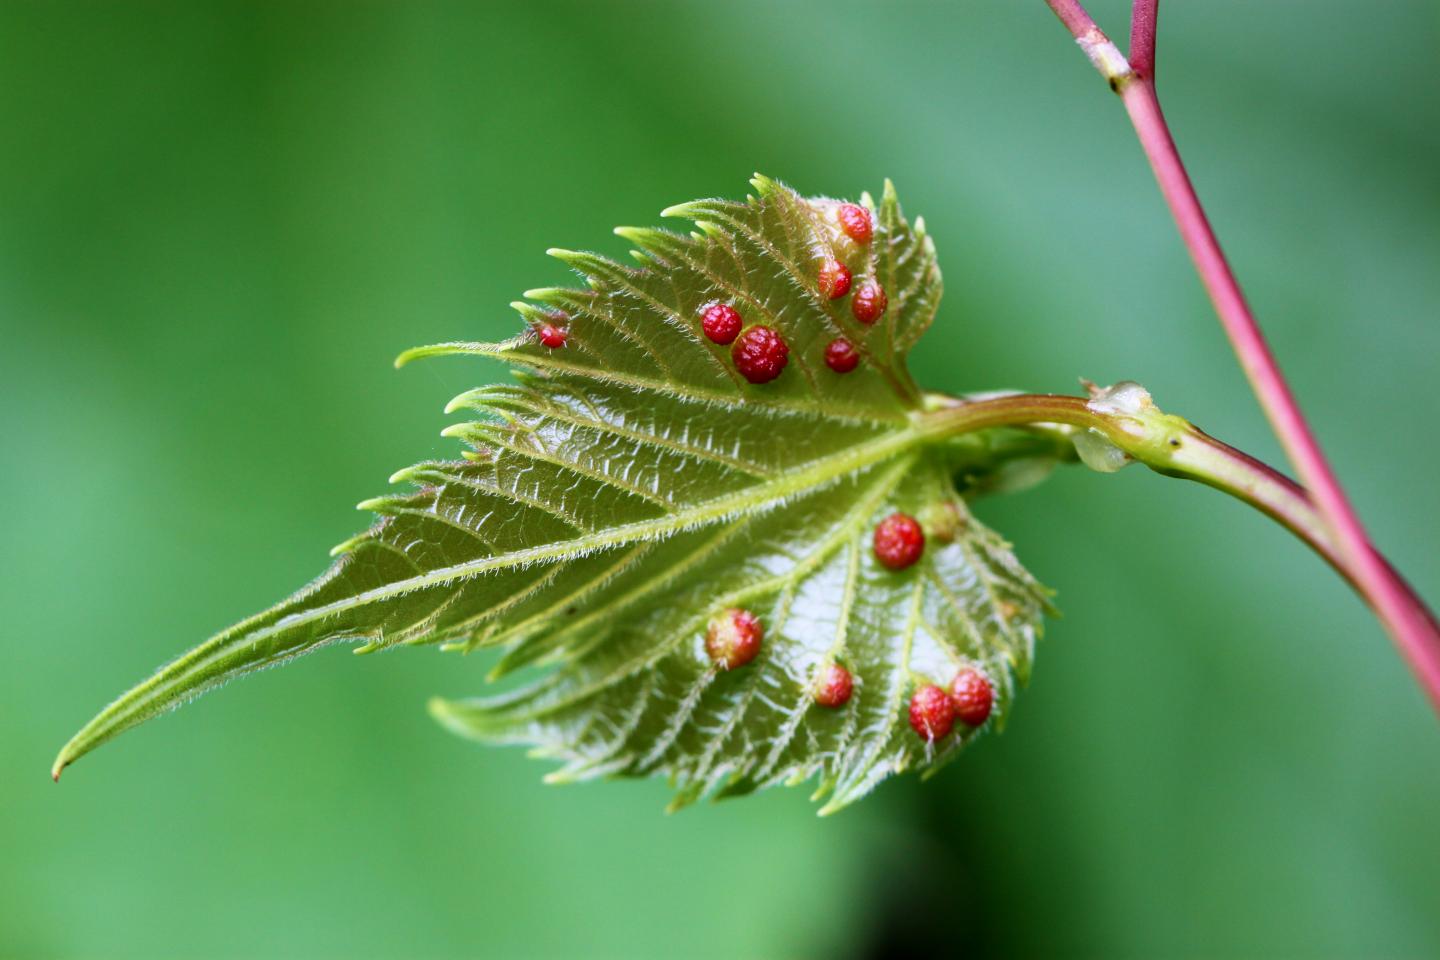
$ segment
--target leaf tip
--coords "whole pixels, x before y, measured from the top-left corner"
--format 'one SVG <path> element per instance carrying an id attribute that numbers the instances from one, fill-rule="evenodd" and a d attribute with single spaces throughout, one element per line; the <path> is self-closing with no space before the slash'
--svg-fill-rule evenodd
<path id="1" fill-rule="evenodd" d="M 98 742 L 87 736 L 97 721 L 93 720 L 66 742 L 58 753 L 51 767 L 50 774 L 53 782 L 58 783 L 64 770 L 91 750 Z"/>

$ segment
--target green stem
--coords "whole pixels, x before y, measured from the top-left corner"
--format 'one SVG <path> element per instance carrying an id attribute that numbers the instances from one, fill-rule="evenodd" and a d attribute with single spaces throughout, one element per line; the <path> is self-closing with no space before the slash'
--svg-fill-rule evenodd
<path id="1" fill-rule="evenodd" d="M 989 428 L 1016 427 L 1069 437 L 1078 447 L 1096 443 L 1124 458 L 1115 463 L 1138 462 L 1163 475 L 1196 481 L 1226 493 L 1263 512 L 1300 538 L 1351 584 L 1364 601 L 1370 602 L 1345 554 L 1337 548 L 1334 537 L 1308 493 L 1294 481 L 1260 461 L 1205 433 L 1183 418 L 1161 412 L 1137 385 L 1114 387 L 1091 398 L 1057 395 L 1016 394 L 975 400 L 931 397 L 931 409 L 920 416 L 920 430 L 938 439 L 954 437 Z M 1411 598 L 1434 623 L 1435 619 L 1412 589 L 1395 575 Z M 1376 558 L 1394 573 L 1387 561 L 1377 553 Z"/>

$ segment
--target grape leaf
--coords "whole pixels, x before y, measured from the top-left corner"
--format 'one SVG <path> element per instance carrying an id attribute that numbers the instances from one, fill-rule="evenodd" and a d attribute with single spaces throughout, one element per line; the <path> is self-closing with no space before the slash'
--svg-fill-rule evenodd
<path id="1" fill-rule="evenodd" d="M 932 322 L 941 296 L 941 277 L 922 219 L 909 225 L 888 182 L 878 207 L 866 194 L 874 235 L 857 243 L 841 225 L 838 201 L 808 198 L 759 175 L 747 201 L 702 200 L 663 212 L 695 222 L 695 233 L 620 228 L 640 265 L 632 267 L 589 253 L 550 251 L 581 274 L 585 287 L 530 290 L 515 307 L 527 323 L 524 332 L 503 344 L 451 343 L 411 350 L 396 363 L 439 354 L 490 357 L 515 367 L 516 382 L 472 389 L 447 407 L 476 415 L 444 431 L 467 444 L 462 460 L 420 463 L 393 476 L 414 490 L 361 503 L 381 518 L 371 529 L 336 548 L 331 570 L 290 599 L 220 634 L 173 662 L 103 711 L 63 749 L 54 771 L 131 726 L 227 680 L 342 640 L 362 642 L 359 653 L 403 644 L 504 650 L 491 676 L 538 667 L 538 679 L 501 696 L 431 705 L 451 730 L 485 741 L 526 743 L 565 763 L 550 779 L 666 774 L 677 788 L 676 803 L 818 778 L 825 813 L 845 806 L 894 771 L 938 768 L 979 732 L 1005 723 L 1016 683 L 1026 679 L 1047 596 L 1000 539 L 972 516 L 952 476 L 986 477 L 974 446 L 937 440 L 921 426 L 927 400 L 906 371 L 905 356 Z M 927 743 L 906 722 L 909 698 L 922 683 L 944 684 L 966 665 L 981 669 L 995 685 L 996 707 L 989 722 Z M 788 365 L 770 382 L 752 384 L 701 327 L 701 312 L 717 301 L 778 332 L 789 346 Z M 748 609 L 764 625 L 761 653 L 746 666 L 724 671 L 706 653 L 707 626 L 727 609 Z M 832 258 L 887 291 L 889 308 L 873 326 L 855 320 L 849 295 L 831 299 L 816 288 L 819 269 Z M 880 564 L 871 545 L 875 525 L 895 511 L 920 517 L 928 539 L 920 562 L 899 571 Z M 840 708 L 820 707 L 812 694 L 818 670 L 834 662 L 851 671 L 854 692 Z M 861 361 L 853 372 L 838 374 L 824 363 L 826 346 L 840 335 L 853 342 Z"/>

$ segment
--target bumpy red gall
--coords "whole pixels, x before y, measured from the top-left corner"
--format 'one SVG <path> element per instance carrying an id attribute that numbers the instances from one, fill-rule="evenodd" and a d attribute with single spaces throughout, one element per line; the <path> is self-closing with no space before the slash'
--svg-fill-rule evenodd
<path id="1" fill-rule="evenodd" d="M 712 661 L 725 670 L 734 669 L 749 663 L 758 655 L 763 637 L 763 626 L 756 616 L 748 610 L 733 608 L 724 611 L 710 621 L 705 642 L 706 651 Z"/>
<path id="2" fill-rule="evenodd" d="M 814 700 L 818 705 L 832 709 L 841 707 L 850 699 L 853 691 L 853 678 L 849 670 L 839 664 L 833 662 L 823 666 L 817 677 L 813 690 Z"/>
<path id="3" fill-rule="evenodd" d="M 824 355 L 825 363 L 829 368 L 837 373 L 847 373 L 854 370 L 859 363 L 860 355 L 852 342 L 842 336 L 828 343 Z"/>
<path id="4" fill-rule="evenodd" d="M 872 218 L 870 212 L 862 206 L 850 202 L 842 205 L 836 211 L 838 220 L 842 229 L 851 239 L 860 244 L 867 244 L 871 240 L 873 228 Z"/>
<path id="5" fill-rule="evenodd" d="M 837 299 L 843 297 L 850 290 L 852 279 L 851 271 L 842 263 L 837 260 L 831 259 L 826 261 L 821 265 L 818 275 L 817 285 L 820 292 L 829 299 Z"/>
<path id="6" fill-rule="evenodd" d="M 952 681 L 950 691 L 951 697 L 954 702 L 956 715 L 962 722 L 972 727 L 981 725 L 987 720 L 992 710 L 994 697 L 993 689 L 987 678 L 977 670 L 969 667 L 960 671 Z"/>
<path id="7" fill-rule="evenodd" d="M 730 305 L 718 302 L 710 304 L 703 309 L 701 317 L 703 331 L 712 342 L 723 345 L 727 345 L 733 342 L 743 326 L 743 322 L 739 313 Z"/>
<path id="8" fill-rule="evenodd" d="M 892 570 L 905 569 L 919 560 L 924 550 L 925 538 L 922 528 L 915 518 L 907 514 L 898 512 L 883 519 L 875 528 L 873 542 L 875 555 L 883 565 Z"/>
<path id="9" fill-rule="evenodd" d="M 882 286 L 874 280 L 867 280 L 858 287 L 851 303 L 852 312 L 856 319 L 865 324 L 873 324 L 884 314 L 888 306 L 888 297 Z"/>
<path id="10" fill-rule="evenodd" d="M 548 348 L 555 349 L 565 346 L 568 336 L 566 329 L 557 323 L 547 322 L 539 326 L 536 332 L 541 343 Z"/>
<path id="11" fill-rule="evenodd" d="M 788 361 L 789 347 L 778 332 L 768 327 L 757 325 L 746 329 L 736 341 L 732 349 L 732 358 L 739 372 L 751 383 L 759 384 L 771 381 L 780 375 Z"/>
<path id="12" fill-rule="evenodd" d="M 953 728 L 955 717 L 955 705 L 949 694 L 937 685 L 927 684 L 920 687 L 913 696 L 909 708 L 909 721 L 912 728 L 922 740 L 933 742 L 948 736 Z"/>

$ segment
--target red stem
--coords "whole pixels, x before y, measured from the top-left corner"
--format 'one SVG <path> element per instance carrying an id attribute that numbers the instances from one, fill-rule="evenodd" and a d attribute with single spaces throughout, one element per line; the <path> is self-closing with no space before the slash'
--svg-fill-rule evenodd
<path id="1" fill-rule="evenodd" d="M 1162 112 L 1153 83 L 1155 30 L 1158 0 L 1134 0 L 1132 36 L 1136 56 L 1127 64 L 1076 0 L 1046 0 L 1110 84 L 1119 93 L 1201 279 L 1253 389 L 1276 434 L 1335 540 L 1349 573 L 1380 618 L 1436 707 L 1440 711 L 1440 630 L 1433 615 L 1378 554 L 1321 449 L 1264 338 L 1221 249 L 1179 155 Z"/>
<path id="2" fill-rule="evenodd" d="M 1087 30 L 1098 28 L 1089 14 L 1077 0 L 1046 0 L 1057 16 L 1078 40 Z"/>
<path id="3" fill-rule="evenodd" d="M 1140 76 L 1153 81 L 1155 66 L 1155 57 L 1158 5 L 1159 0 L 1134 0 L 1132 8 L 1131 39 L 1130 43 L 1129 60 L 1132 70 Z"/>

